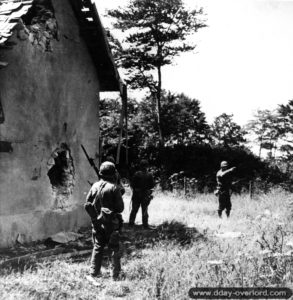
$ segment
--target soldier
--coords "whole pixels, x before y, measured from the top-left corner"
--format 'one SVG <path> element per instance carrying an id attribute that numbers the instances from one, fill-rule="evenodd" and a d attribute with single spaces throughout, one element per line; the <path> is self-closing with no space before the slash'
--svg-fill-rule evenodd
<path id="1" fill-rule="evenodd" d="M 152 174 L 147 171 L 148 163 L 146 160 L 142 160 L 140 164 L 140 170 L 135 173 L 131 181 L 131 187 L 133 191 L 132 198 L 132 209 L 130 215 L 129 222 L 129 226 L 134 226 L 135 218 L 140 206 L 142 211 L 142 219 L 143 225 L 145 229 L 149 229 L 148 218 L 148 207 L 152 198 L 152 190 L 154 187 L 154 180 Z"/>
<path id="2" fill-rule="evenodd" d="M 87 196 L 86 201 L 85 208 L 92 220 L 93 226 L 93 244 L 94 244 L 91 261 L 91 276 L 96 277 L 100 277 L 101 275 L 100 271 L 102 262 L 104 248 L 107 244 L 110 251 L 111 251 L 113 271 L 112 275 L 113 279 L 117 279 L 121 270 L 119 244 L 119 220 L 121 217 L 120 213 L 124 210 L 124 205 L 120 190 L 115 184 L 116 176 L 116 169 L 114 164 L 110 162 L 105 162 L 101 164 L 99 174 L 101 179 L 92 186 Z"/>
<path id="3" fill-rule="evenodd" d="M 231 176 L 233 171 L 237 168 L 233 167 L 228 169 L 228 162 L 226 161 L 222 161 L 220 166 L 221 168 L 217 173 L 216 177 L 217 181 L 217 189 L 215 193 L 218 196 L 219 202 L 218 214 L 221 219 L 222 215 L 222 211 L 226 209 L 226 214 L 228 218 L 230 216 L 231 206 L 231 190 L 232 180 Z"/>

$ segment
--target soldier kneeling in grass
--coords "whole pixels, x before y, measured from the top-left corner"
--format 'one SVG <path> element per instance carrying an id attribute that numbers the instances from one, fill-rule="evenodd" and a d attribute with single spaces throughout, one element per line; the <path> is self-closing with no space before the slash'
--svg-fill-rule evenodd
<path id="1" fill-rule="evenodd" d="M 120 190 L 115 183 L 116 179 L 116 169 L 114 164 L 110 162 L 105 162 L 101 164 L 99 174 L 101 179 L 92 186 L 87 196 L 86 201 L 85 208 L 91 218 L 93 227 L 92 229 L 93 243 L 94 244 L 91 261 L 91 277 L 100 277 L 102 272 L 100 272 L 102 263 L 104 247 L 107 245 L 111 253 L 113 270 L 112 276 L 114 280 L 118 278 L 121 270 L 120 260 L 119 239 L 119 233 L 121 222 L 121 213 L 124 209 L 124 205 Z"/>
<path id="2" fill-rule="evenodd" d="M 218 212 L 219 218 L 220 216 L 221 219 L 223 210 L 226 210 L 226 214 L 229 218 L 232 205 L 231 204 L 231 196 L 232 176 L 232 172 L 237 168 L 235 167 L 229 168 L 228 162 L 226 161 L 222 161 L 220 167 L 221 167 L 216 176 L 217 184 L 217 188 L 214 195 L 218 196 L 219 203 Z"/>

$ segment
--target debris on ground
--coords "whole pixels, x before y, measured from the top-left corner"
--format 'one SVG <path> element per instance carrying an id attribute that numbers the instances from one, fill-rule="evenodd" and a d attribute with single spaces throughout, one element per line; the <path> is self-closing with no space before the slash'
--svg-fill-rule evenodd
<path id="1" fill-rule="evenodd" d="M 50 239 L 54 242 L 62 244 L 65 244 L 70 242 L 75 241 L 82 237 L 82 234 L 80 234 L 72 232 L 60 232 L 54 235 L 49 238 Z"/>
<path id="2" fill-rule="evenodd" d="M 82 228 L 78 233 L 68 232 L 61 232 L 56 234 L 45 240 L 24 244 L 20 243 L 21 239 L 17 239 L 15 245 L 12 247 L 4 249 L 0 249 L 0 269 L 8 268 L 21 269 L 28 266 L 32 266 L 39 262 L 46 260 L 53 260 L 60 257 L 68 259 L 69 258 L 73 258 L 77 260 L 85 256 L 89 256 L 92 248 L 91 235 L 91 230 L 88 228 Z"/>
<path id="3" fill-rule="evenodd" d="M 82 261 L 89 258 L 92 250 L 92 233 L 91 228 L 83 228 L 76 233 L 72 232 L 60 232 L 42 241 L 35 242 L 28 244 L 22 244 L 18 241 L 13 247 L 6 249 L 0 249 L 0 270 L 10 268 L 21 270 L 29 266 L 32 267 L 43 261 L 50 261 L 58 259 L 72 259 L 75 261 Z M 176 243 L 183 245 L 191 244 L 194 241 L 207 240 L 206 235 L 201 233 L 195 228 L 190 228 L 180 223 L 174 222 L 166 222 L 150 230 L 146 230 L 141 226 L 137 225 L 132 228 L 125 226 L 121 235 L 122 249 L 124 255 L 135 256 L 139 257 L 143 249 L 147 248 L 151 248 L 157 243 L 171 240 Z M 108 255 L 107 248 L 104 255 Z"/>

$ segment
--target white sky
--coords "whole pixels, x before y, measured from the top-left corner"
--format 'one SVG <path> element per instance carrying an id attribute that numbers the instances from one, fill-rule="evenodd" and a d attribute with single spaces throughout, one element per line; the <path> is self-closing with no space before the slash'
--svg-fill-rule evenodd
<path id="1" fill-rule="evenodd" d="M 214 117 L 224 112 L 234 115 L 234 120 L 242 125 L 252 118 L 253 112 L 259 109 L 274 109 L 279 104 L 284 103 L 293 98 L 293 0 L 184 0 L 188 7 L 195 8 L 200 6 L 204 8 L 208 27 L 200 30 L 192 38 L 198 44 L 195 52 L 181 55 L 175 62 L 173 66 L 169 66 L 163 69 L 163 88 L 177 92 L 183 92 L 189 96 L 199 100 L 209 122 L 213 121 Z M 108 20 L 103 16 L 105 10 L 125 5 L 128 0 L 95 0 L 104 25 L 108 25 Z"/>

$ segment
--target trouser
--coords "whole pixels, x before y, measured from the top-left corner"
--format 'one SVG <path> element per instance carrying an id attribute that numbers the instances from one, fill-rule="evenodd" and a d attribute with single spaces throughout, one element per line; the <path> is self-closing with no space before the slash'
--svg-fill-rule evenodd
<path id="1" fill-rule="evenodd" d="M 102 227 L 97 230 L 93 230 L 92 239 L 93 237 L 93 250 L 91 260 L 91 275 L 96 276 L 100 274 L 104 250 L 105 246 L 107 245 L 110 252 L 112 267 L 112 275 L 114 278 L 118 276 L 121 270 L 120 258 L 121 256 L 119 244 L 119 233 L 117 230 L 113 231 L 110 231 Z"/>
<path id="2" fill-rule="evenodd" d="M 232 208 L 230 196 L 230 191 L 220 191 L 219 194 L 219 201 L 218 214 L 220 218 L 222 215 L 223 210 L 226 210 L 226 214 L 228 218 L 230 216 L 231 206 Z"/>
<path id="3" fill-rule="evenodd" d="M 129 220 L 129 225 L 134 225 L 136 215 L 140 207 L 141 207 L 142 213 L 142 222 L 144 227 L 147 227 L 148 225 L 148 208 L 150 201 L 150 197 L 147 193 L 139 192 L 134 192 L 132 198 L 132 207 Z"/>

